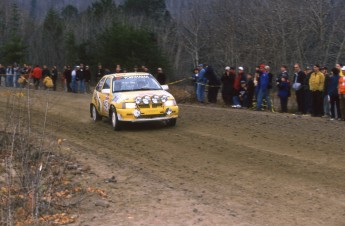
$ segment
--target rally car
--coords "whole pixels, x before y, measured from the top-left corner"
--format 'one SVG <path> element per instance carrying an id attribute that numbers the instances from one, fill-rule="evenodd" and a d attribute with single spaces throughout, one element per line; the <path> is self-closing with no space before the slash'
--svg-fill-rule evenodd
<path id="1" fill-rule="evenodd" d="M 90 110 L 91 118 L 95 121 L 101 120 L 103 116 L 110 118 L 113 129 L 116 130 L 120 130 L 125 122 L 132 122 L 163 121 L 169 126 L 175 126 L 178 117 L 179 109 L 173 96 L 168 91 L 168 85 L 163 85 L 161 86 L 155 78 L 149 73 L 119 73 L 104 76 L 99 82 L 95 88 L 90 106 Z"/>

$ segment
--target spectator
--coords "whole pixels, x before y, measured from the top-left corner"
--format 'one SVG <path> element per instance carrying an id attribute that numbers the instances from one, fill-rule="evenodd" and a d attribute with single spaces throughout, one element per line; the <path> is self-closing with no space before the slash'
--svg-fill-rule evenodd
<path id="1" fill-rule="evenodd" d="M 86 93 L 89 93 L 90 95 L 91 91 L 90 87 L 91 79 L 91 72 L 88 65 L 85 68 L 84 75 L 85 81 L 85 85 Z"/>
<path id="2" fill-rule="evenodd" d="M 5 78 L 6 74 L 6 70 L 5 68 L 1 63 L 0 65 L 0 86 L 3 84 L 5 84 L 6 76 Z"/>
<path id="3" fill-rule="evenodd" d="M 292 88 L 295 90 L 296 96 L 296 100 L 298 108 L 296 115 L 297 114 L 306 114 L 307 112 L 305 105 L 305 85 L 306 75 L 301 69 L 299 64 L 295 64 L 294 67 L 294 71 L 295 71 L 294 75 Z"/>
<path id="4" fill-rule="evenodd" d="M 97 72 L 96 77 L 96 82 L 98 83 L 101 78 L 105 75 L 105 72 L 101 64 L 100 65 L 99 63 Z"/>
<path id="5" fill-rule="evenodd" d="M 20 83 L 19 85 L 18 80 L 20 76 L 21 71 L 20 66 L 16 63 L 15 62 L 13 69 L 13 87 L 18 88 L 20 87 Z"/>
<path id="6" fill-rule="evenodd" d="M 240 67 L 238 68 L 239 72 L 235 77 L 234 84 L 234 91 L 233 95 L 236 96 L 240 95 L 239 94 L 239 92 L 241 88 L 241 81 L 246 81 L 246 76 L 244 72 L 244 68 L 242 67 Z"/>
<path id="7" fill-rule="evenodd" d="M 156 77 L 158 82 L 162 85 L 166 84 L 166 76 L 163 71 L 162 68 L 158 68 L 157 70 L 157 74 Z"/>
<path id="8" fill-rule="evenodd" d="M 236 108 L 248 107 L 247 101 L 248 95 L 246 83 L 246 81 L 241 81 L 240 83 L 241 85 L 241 89 L 240 87 L 239 93 L 238 95 L 233 97 L 233 101 L 234 105 L 231 107 Z"/>
<path id="9" fill-rule="evenodd" d="M 6 70 L 6 87 L 13 87 L 13 83 L 14 71 L 13 65 L 9 65 Z"/>
<path id="10" fill-rule="evenodd" d="M 204 103 L 205 88 L 206 82 L 207 84 L 207 79 L 205 77 L 205 71 L 203 63 L 198 66 L 199 71 L 197 81 L 197 98 L 198 102 L 203 103 Z"/>
<path id="11" fill-rule="evenodd" d="M 308 114 L 312 114 L 312 97 L 309 84 L 310 78 L 310 77 L 313 72 L 311 68 L 312 67 L 307 66 L 305 69 L 306 78 L 304 84 L 305 82 L 305 103 L 306 113 Z"/>
<path id="12" fill-rule="evenodd" d="M 48 65 L 43 65 L 42 74 L 42 78 L 46 78 L 44 77 L 49 76 L 50 78 L 51 74 L 51 73 L 47 66 Z"/>
<path id="13" fill-rule="evenodd" d="M 232 105 L 233 101 L 234 86 L 235 76 L 236 76 L 235 72 L 235 68 L 226 66 L 225 71 L 224 75 L 221 77 L 222 87 L 222 96 L 224 103 L 224 104 L 229 106 Z"/>
<path id="14" fill-rule="evenodd" d="M 247 106 L 248 108 L 252 108 L 253 107 L 253 103 L 255 88 L 253 77 L 251 74 L 247 74 L 247 82 L 246 86 L 247 90 Z"/>
<path id="15" fill-rule="evenodd" d="M 71 86 L 72 80 L 72 73 L 71 66 L 67 66 L 64 72 L 63 72 L 66 82 L 67 92 L 71 92 L 73 91 Z"/>
<path id="16" fill-rule="evenodd" d="M 219 79 L 215 73 L 213 67 L 211 66 L 209 66 L 206 68 L 205 77 L 208 81 L 208 102 L 212 103 L 216 103 L 217 102 L 218 92 L 221 84 Z"/>
<path id="17" fill-rule="evenodd" d="M 72 72 L 71 73 L 71 84 L 72 92 L 77 93 L 78 91 L 77 71 L 79 70 L 79 66 L 76 66 Z"/>
<path id="18" fill-rule="evenodd" d="M 328 72 L 328 68 L 327 67 L 323 67 L 321 71 L 324 74 L 325 78 L 323 94 L 323 110 L 324 114 L 323 117 L 325 118 L 329 118 L 331 116 L 330 109 L 330 98 L 328 94 L 329 93 L 328 91 L 330 80 L 330 76 Z"/>
<path id="19" fill-rule="evenodd" d="M 265 67 L 267 74 L 268 72 L 269 80 L 268 91 L 268 95 L 270 95 L 271 91 L 271 90 L 273 87 L 273 77 L 274 77 L 272 73 L 271 74 L 270 69 L 271 71 L 270 66 L 266 65 Z"/>
<path id="20" fill-rule="evenodd" d="M 77 80 L 79 84 L 79 92 L 85 94 L 85 78 L 84 73 L 85 67 L 84 69 L 84 64 L 80 64 L 79 68 L 78 68 L 76 76 L 77 76 Z"/>
<path id="21" fill-rule="evenodd" d="M 309 84 L 310 89 L 312 98 L 312 116 L 317 117 L 321 117 L 323 114 L 323 93 L 325 81 L 325 77 L 324 76 L 321 72 L 320 70 L 320 66 L 316 64 L 313 68 L 314 70 L 310 77 Z"/>
<path id="22" fill-rule="evenodd" d="M 53 91 L 56 91 L 57 87 L 58 72 L 57 67 L 58 66 L 53 66 L 51 72 L 52 76 L 51 76 L 53 84 Z"/>
<path id="23" fill-rule="evenodd" d="M 42 69 L 38 66 L 40 65 L 36 65 L 34 69 L 33 68 L 32 76 L 34 84 L 34 88 L 37 90 L 39 88 L 40 80 L 42 77 Z"/>
<path id="24" fill-rule="evenodd" d="M 135 72 L 139 72 L 138 66 L 134 66 L 133 71 Z"/>
<path id="25" fill-rule="evenodd" d="M 342 69 L 343 65 L 339 63 L 338 63 L 334 66 L 340 71 L 339 76 L 343 76 L 343 74 Z"/>
<path id="26" fill-rule="evenodd" d="M 282 65 L 280 69 L 281 72 L 278 76 L 276 80 L 278 86 L 280 82 L 283 77 L 287 80 L 285 81 L 289 81 L 289 76 L 287 72 L 287 67 L 286 65 Z"/>
<path id="27" fill-rule="evenodd" d="M 265 99 L 267 104 L 268 109 L 271 110 L 271 105 L 270 98 L 268 93 L 269 77 L 267 71 L 266 73 L 265 65 L 263 64 L 261 65 L 260 66 L 260 74 L 258 86 L 259 84 L 259 86 L 257 102 L 257 106 L 256 110 L 259 111 L 263 110 L 262 109 L 262 103 L 263 99 Z"/>
<path id="28" fill-rule="evenodd" d="M 339 81 L 340 77 L 339 75 L 340 71 L 336 68 L 333 68 L 332 70 L 332 74 L 331 74 L 329 83 L 328 84 L 328 95 L 330 99 L 331 111 L 331 120 L 334 120 L 336 117 L 337 115 L 337 118 L 341 118 L 340 106 L 338 90 Z M 337 114 L 335 114 L 335 107 L 337 111 Z"/>
<path id="29" fill-rule="evenodd" d="M 287 113 L 288 111 L 288 99 L 290 95 L 290 85 L 289 81 L 288 81 L 286 76 L 282 76 L 278 85 L 278 95 L 280 98 L 281 108 L 281 112 L 283 113 Z"/>
<path id="30" fill-rule="evenodd" d="M 338 91 L 340 100 L 341 120 L 344 121 L 345 121 L 345 76 L 341 76 L 339 79 L 338 87 Z M 343 66 L 342 69 L 343 75 L 345 75 L 345 66 Z"/>
<path id="31" fill-rule="evenodd" d="M 197 80 L 199 71 L 196 67 L 193 71 L 192 80 L 194 88 L 194 89 L 196 95 L 197 89 Z"/>
<path id="32" fill-rule="evenodd" d="M 121 66 L 120 65 L 116 65 L 115 73 L 121 73 Z"/>

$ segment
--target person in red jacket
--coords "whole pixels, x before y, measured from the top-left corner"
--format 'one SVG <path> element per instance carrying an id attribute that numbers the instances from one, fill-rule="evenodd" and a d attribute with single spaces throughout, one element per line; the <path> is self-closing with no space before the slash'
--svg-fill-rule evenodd
<path id="1" fill-rule="evenodd" d="M 42 69 L 38 66 L 40 65 L 36 65 L 34 69 L 33 68 L 32 77 L 34 82 L 34 86 L 36 90 L 37 90 L 39 86 L 40 80 L 42 77 Z"/>

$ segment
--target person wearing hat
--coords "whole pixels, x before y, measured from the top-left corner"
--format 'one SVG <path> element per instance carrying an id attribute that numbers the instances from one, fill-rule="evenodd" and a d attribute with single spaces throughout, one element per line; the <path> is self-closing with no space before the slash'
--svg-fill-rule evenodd
<path id="1" fill-rule="evenodd" d="M 338 86 L 339 100 L 340 104 L 341 118 L 342 121 L 345 121 L 345 76 L 340 76 Z M 342 69 L 343 75 L 345 75 L 345 66 L 343 66 Z"/>
<path id="2" fill-rule="evenodd" d="M 162 68 L 158 68 L 157 71 L 156 80 L 157 78 L 157 80 L 160 84 L 161 85 L 165 85 L 166 83 L 166 76 L 163 71 Z"/>
<path id="3" fill-rule="evenodd" d="M 325 78 L 324 74 L 320 71 L 320 66 L 316 63 L 313 67 L 314 71 L 311 75 L 309 81 L 309 85 L 311 93 L 312 99 L 312 116 L 315 117 L 322 117 L 323 115 L 323 94 L 325 82 Z"/>
<path id="4" fill-rule="evenodd" d="M 225 72 L 221 78 L 222 88 L 221 93 L 222 91 L 222 97 L 224 104 L 229 106 L 232 105 L 233 99 L 233 92 L 234 82 L 236 74 L 235 73 L 235 69 L 228 66 L 226 67 L 225 68 Z"/>
<path id="5" fill-rule="evenodd" d="M 204 103 L 205 95 L 205 87 L 207 83 L 207 80 L 205 76 L 206 71 L 203 64 L 199 64 L 198 68 L 199 70 L 198 76 L 197 79 L 197 98 L 198 102 L 203 103 Z"/>
<path id="6" fill-rule="evenodd" d="M 246 81 L 246 76 L 244 72 L 244 68 L 242 66 L 238 68 L 238 73 L 235 78 L 234 85 L 234 95 L 238 95 L 241 88 L 241 83 L 239 82 L 244 81 Z"/>

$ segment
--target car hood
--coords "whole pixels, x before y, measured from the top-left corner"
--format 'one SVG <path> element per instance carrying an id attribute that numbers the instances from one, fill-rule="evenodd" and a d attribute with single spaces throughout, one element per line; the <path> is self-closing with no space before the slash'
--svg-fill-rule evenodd
<path id="1" fill-rule="evenodd" d="M 165 95 L 170 99 L 174 98 L 169 92 L 162 90 L 152 90 L 150 91 L 139 91 L 123 92 L 115 93 L 114 96 L 113 101 L 118 103 L 123 102 L 130 102 L 135 100 L 135 98 L 139 96 L 142 97 L 147 95 L 148 96 L 152 96 L 156 95 L 161 96 Z"/>

